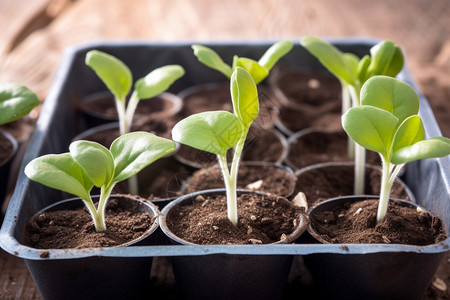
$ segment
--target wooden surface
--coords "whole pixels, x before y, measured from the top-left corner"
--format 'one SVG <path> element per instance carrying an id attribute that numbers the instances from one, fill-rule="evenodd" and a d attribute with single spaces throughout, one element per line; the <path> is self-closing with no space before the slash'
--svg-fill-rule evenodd
<path id="1" fill-rule="evenodd" d="M 0 0 L 0 82 L 19 82 L 28 86 L 39 94 L 40 99 L 44 100 L 52 81 L 64 48 L 77 43 L 101 39 L 130 39 L 135 38 L 154 41 L 256 39 L 271 38 L 296 38 L 305 35 L 316 35 L 324 37 L 343 36 L 368 36 L 392 40 L 404 48 L 412 73 L 435 112 L 444 135 L 450 136 L 450 0 L 382 0 L 374 1 L 350 0 L 346 1 L 320 0 L 309 1 L 303 0 L 228 0 L 196 0 L 192 1 L 178 0 Z M 40 299 L 21 260 L 0 252 L 0 299 Z M 449 269 L 449 262 L 445 260 L 443 267 Z"/>

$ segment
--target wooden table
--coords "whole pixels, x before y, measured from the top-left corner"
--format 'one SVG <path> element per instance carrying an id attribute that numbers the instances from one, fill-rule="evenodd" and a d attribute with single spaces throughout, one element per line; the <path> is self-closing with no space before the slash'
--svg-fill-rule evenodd
<path id="1" fill-rule="evenodd" d="M 208 0 L 126 0 L 1 0 L 0 8 L 0 82 L 19 82 L 30 87 L 44 100 L 52 81 L 64 48 L 77 43 L 101 39 L 140 39 L 156 41 L 177 41 L 181 40 L 196 41 L 241 39 L 290 38 L 297 40 L 302 35 L 316 35 L 324 37 L 347 36 L 375 37 L 392 40 L 403 47 L 412 73 L 434 110 L 444 135 L 450 136 L 450 0 L 399 0 L 395 1 L 383 0 L 374 1 L 352 0 L 343 1 L 323 0 L 308 1 L 304 0 L 247 0 L 212 1 Z M 0 251 L 0 299 L 40 299 L 35 287 L 21 260 Z M 444 293 L 431 286 L 430 291 L 435 294 L 426 299 L 444 299 L 450 295 L 449 288 Z M 439 275 L 448 281 L 450 263 L 446 260 Z"/>

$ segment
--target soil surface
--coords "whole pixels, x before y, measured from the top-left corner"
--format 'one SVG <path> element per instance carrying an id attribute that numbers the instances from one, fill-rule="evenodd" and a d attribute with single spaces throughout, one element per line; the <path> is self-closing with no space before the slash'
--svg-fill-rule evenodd
<path id="1" fill-rule="evenodd" d="M 284 198 L 273 195 L 269 196 L 264 196 L 252 194 L 243 194 L 237 200 L 238 204 L 239 222 L 238 226 L 234 226 L 227 218 L 226 200 L 224 195 L 203 196 L 199 196 L 191 201 L 186 201 L 180 205 L 172 209 L 167 217 L 167 224 L 170 230 L 176 235 L 183 239 L 196 244 L 265 244 L 278 242 L 283 239 L 293 231 L 299 220 L 300 209 Z"/>
<path id="2" fill-rule="evenodd" d="M 78 103 L 80 110 L 89 115 L 95 116 L 109 120 L 118 120 L 118 115 L 114 97 L 108 93 L 102 92 L 91 96 L 91 98 L 83 100 Z M 138 104 L 133 118 L 137 119 L 149 116 L 151 114 L 153 116 L 170 115 L 174 114 L 173 110 L 174 104 L 168 100 L 158 96 L 153 98 L 141 100 Z"/>
<path id="3" fill-rule="evenodd" d="M 20 143 L 26 142 L 30 138 L 34 131 L 36 122 L 36 115 L 34 118 L 29 115 L 27 115 L 18 120 L 5 124 L 0 126 L 0 130 L 6 131 L 10 134 Z"/>
<path id="4" fill-rule="evenodd" d="M 0 165 L 2 165 L 11 155 L 11 151 L 13 151 L 13 145 L 9 139 L 7 138 L 2 134 L 0 134 Z"/>
<path id="5" fill-rule="evenodd" d="M 171 139 L 171 128 L 175 125 L 176 121 L 175 117 L 159 118 L 155 118 L 153 117 L 143 118 L 133 123 L 130 131 L 144 131 L 153 133 L 158 136 L 166 138 Z M 105 130 L 99 131 L 81 138 L 87 140 L 95 141 L 99 143 L 108 148 L 115 139 L 120 136 L 120 131 L 118 127 Z"/>
<path id="6" fill-rule="evenodd" d="M 348 158 L 347 153 L 347 145 L 348 135 L 343 131 L 313 131 L 305 135 L 290 142 L 289 152 L 287 157 L 288 163 L 293 169 L 300 169 L 307 166 L 319 163 L 328 162 L 349 162 L 354 160 Z M 377 153 L 368 150 L 366 153 L 366 163 L 375 166 L 381 166 L 381 159 Z"/>
<path id="7" fill-rule="evenodd" d="M 342 128 L 340 120 L 341 114 L 341 87 L 339 81 L 334 77 L 326 73 L 317 71 L 312 74 L 310 70 L 291 70 L 287 71 L 280 71 L 284 74 L 274 76 L 270 81 L 273 88 L 278 90 L 282 105 L 280 109 L 280 120 L 281 126 L 286 128 L 293 133 L 309 127 L 313 127 L 338 130 Z"/>
<path id="8" fill-rule="evenodd" d="M 390 201 L 389 209 L 384 221 L 377 225 L 376 218 L 378 199 L 361 201 L 353 203 L 346 203 L 342 206 L 337 206 L 331 211 L 313 212 L 310 216 L 311 225 L 319 234 L 323 238 L 332 243 L 377 243 L 396 244 L 427 245 L 437 243 L 446 239 L 447 235 L 442 222 L 439 218 L 431 216 L 424 211 L 399 205 L 398 202 Z"/>
<path id="9" fill-rule="evenodd" d="M 309 206 L 315 205 L 327 199 L 348 195 L 353 195 L 354 169 L 353 165 L 339 167 L 335 166 L 325 166 L 322 168 L 315 168 L 297 175 L 297 180 L 294 195 L 302 191 L 305 195 Z M 379 195 L 381 183 L 381 171 L 378 169 L 366 168 L 365 187 L 365 195 Z M 391 198 L 406 200 L 411 201 L 404 186 L 399 181 L 395 181 L 391 191 Z"/>
<path id="10" fill-rule="evenodd" d="M 265 130 L 258 126 L 254 126 L 249 130 L 242 154 L 241 160 L 246 161 L 255 161 L 278 162 L 282 159 L 285 152 L 284 138 L 277 134 L 275 130 Z M 191 166 L 199 168 L 205 168 L 213 166 L 217 163 L 217 155 L 202 151 L 183 145 L 182 144 L 179 150 L 176 154 L 176 157 L 180 159 L 180 161 L 184 161 Z M 231 157 L 232 151 L 228 151 L 227 156 L 229 162 L 233 158 Z"/>
<path id="11" fill-rule="evenodd" d="M 193 171 L 192 169 L 180 163 L 174 159 L 160 168 L 152 168 L 152 165 L 149 166 L 150 172 L 145 169 L 138 174 L 139 188 L 139 196 L 148 199 L 156 200 L 177 197 L 182 195 L 181 190 L 182 185 L 185 180 L 192 175 Z M 113 188 L 113 193 L 129 194 L 128 181 L 124 181 L 120 182 Z M 157 160 L 154 164 L 158 164 Z"/>
<path id="12" fill-rule="evenodd" d="M 182 99 L 183 103 L 183 107 L 181 111 L 181 116 L 186 117 L 196 113 L 207 111 L 223 110 L 231 112 L 233 111 L 233 107 L 229 82 L 221 83 L 206 85 L 202 85 L 182 91 L 179 95 Z M 260 106 L 259 114 L 255 122 L 262 127 L 267 128 L 272 128 L 275 123 L 278 119 L 279 111 L 279 102 L 270 88 L 259 85 L 258 88 L 258 98 Z"/>
<path id="13" fill-rule="evenodd" d="M 105 214 L 107 230 L 100 232 L 96 232 L 90 215 L 85 207 L 74 210 L 61 210 L 43 213 L 26 223 L 24 236 L 25 244 L 31 247 L 42 249 L 60 249 L 77 248 L 100 247 L 109 247 L 116 246 L 131 241 L 140 237 L 150 228 L 154 220 L 152 216 L 147 213 L 138 211 L 139 202 L 125 206 L 115 199 L 109 199 Z"/>
<path id="14" fill-rule="evenodd" d="M 247 189 L 276 194 L 285 197 L 290 196 L 293 192 L 296 179 L 293 173 L 283 168 L 271 165 L 249 165 L 241 162 L 239 169 L 237 185 L 239 189 Z M 193 173 L 193 174 L 185 183 L 184 193 L 186 194 L 207 189 L 224 188 L 224 183 L 220 169 L 217 167 L 215 168 L 202 169 Z"/>

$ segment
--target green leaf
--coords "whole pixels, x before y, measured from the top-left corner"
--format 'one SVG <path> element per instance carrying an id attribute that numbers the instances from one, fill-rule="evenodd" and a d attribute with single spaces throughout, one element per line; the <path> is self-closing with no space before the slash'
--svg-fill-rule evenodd
<path id="1" fill-rule="evenodd" d="M 343 53 L 342 55 L 347 67 L 352 73 L 356 75 L 357 74 L 360 61 L 360 60 L 355 54 L 351 53 Z"/>
<path id="2" fill-rule="evenodd" d="M 435 137 L 420 141 L 410 146 L 405 147 L 400 149 L 393 153 L 391 161 L 395 164 L 403 164 L 421 159 L 442 157 L 450 154 L 450 139 L 443 137 Z"/>
<path id="3" fill-rule="evenodd" d="M 131 72 L 127 66 L 122 61 L 115 57 L 106 53 L 96 50 L 92 50 L 87 53 L 85 60 L 86 65 L 93 69 L 98 76 L 118 100 L 124 101 L 132 86 L 132 82 L 133 80 Z"/>
<path id="4" fill-rule="evenodd" d="M 27 177 L 34 181 L 38 182 L 51 188 L 57 189 L 80 197 L 83 199 L 90 199 L 90 190 L 92 189 L 93 185 L 92 181 L 88 178 L 80 166 L 77 164 L 69 153 L 62 154 L 51 154 L 42 156 L 33 160 L 26 166 L 24 171 Z"/>
<path id="5" fill-rule="evenodd" d="M 420 118 L 417 114 L 413 116 L 411 116 L 404 120 L 397 130 L 395 134 L 393 146 L 393 153 L 401 148 L 409 146 L 414 144 L 424 139 L 425 135 L 424 127 Z"/>
<path id="6" fill-rule="evenodd" d="M 258 62 L 258 64 L 264 68 L 269 72 L 278 61 L 279 60 L 293 49 L 293 45 L 292 41 L 287 40 L 283 40 L 276 43 L 269 48 L 263 55 Z"/>
<path id="7" fill-rule="evenodd" d="M 301 39 L 301 45 L 304 47 L 313 55 L 334 75 L 341 80 L 346 82 L 351 85 L 355 85 L 355 77 L 351 70 L 347 65 L 347 63 L 342 52 L 332 45 L 316 37 L 312 36 L 307 36 Z"/>
<path id="8" fill-rule="evenodd" d="M 236 145 L 243 133 L 243 129 L 240 120 L 234 114 L 224 111 L 209 111 L 192 115 L 182 120 L 176 124 L 172 130 L 172 139 L 177 142 L 181 143 L 200 150 L 220 155 L 225 155 L 228 150 Z"/>
<path id="9" fill-rule="evenodd" d="M 234 71 L 238 67 L 240 67 L 246 70 L 251 76 L 256 84 L 260 83 L 263 80 L 267 77 L 269 73 L 267 69 L 266 69 L 260 65 L 254 60 L 247 58 L 243 58 L 237 57 L 239 58 L 234 59 L 233 68 Z"/>
<path id="10" fill-rule="evenodd" d="M 192 45 L 192 49 L 194 50 L 194 54 L 200 62 L 207 66 L 224 74 L 227 78 L 231 78 L 232 71 L 231 67 L 223 61 L 219 55 L 213 50 L 207 47 L 200 45 Z"/>
<path id="11" fill-rule="evenodd" d="M 373 76 L 378 75 L 385 75 L 389 76 L 394 77 L 400 72 L 403 67 L 403 55 L 401 49 L 395 45 L 392 41 L 385 40 L 372 47 L 370 51 L 371 55 L 371 63 L 367 70 L 365 78 L 366 80 Z"/>
<path id="12" fill-rule="evenodd" d="M 155 135 L 148 132 L 133 132 L 121 136 L 112 143 L 110 150 L 114 158 L 115 172 L 113 182 L 118 182 L 126 179 L 136 174 L 144 168 L 160 158 L 174 151 L 175 151 L 175 143 L 172 141 Z"/>
<path id="13" fill-rule="evenodd" d="M 99 187 L 110 184 L 114 174 L 114 158 L 108 149 L 98 143 L 90 141 L 80 140 L 71 143 L 69 147 L 70 153 L 74 159 L 80 166 L 94 184 L 95 186 Z"/>
<path id="14" fill-rule="evenodd" d="M 386 157 L 390 151 L 394 135 L 398 120 L 394 115 L 384 110 L 370 106 L 351 107 L 342 117 L 342 124 L 344 129 L 347 133 L 355 142 L 368 149 L 379 153 Z"/>
<path id="15" fill-rule="evenodd" d="M 137 93 L 139 99 L 146 99 L 154 97 L 160 94 L 168 89 L 174 82 L 185 74 L 184 70 L 181 66 L 177 65 L 167 65 L 154 70 L 144 77 L 138 80 L 135 85 L 135 89 Z"/>
<path id="16" fill-rule="evenodd" d="M 394 77 L 403 69 L 404 61 L 404 57 L 401 48 L 396 46 L 395 51 L 390 63 L 384 73 L 384 75 Z"/>
<path id="17" fill-rule="evenodd" d="M 366 73 L 369 66 L 371 62 L 371 59 L 369 55 L 365 55 L 359 62 L 356 74 L 357 74 L 358 78 L 358 79 L 360 82 L 360 84 L 364 84 L 365 80 Z"/>
<path id="18" fill-rule="evenodd" d="M 258 92 L 255 83 L 249 73 L 243 68 L 237 67 L 233 73 L 231 77 L 231 93 L 234 112 L 242 123 L 242 126 L 247 129 L 251 126 L 252 122 L 256 119 L 259 113 L 259 107 Z"/>
<path id="19" fill-rule="evenodd" d="M 371 105 L 386 110 L 394 115 L 398 118 L 400 123 L 410 116 L 415 115 L 418 113 L 420 101 L 418 96 L 414 89 L 409 85 L 397 79 L 386 76 L 374 76 L 368 80 L 363 86 L 361 90 L 361 101 L 362 105 Z"/>
<path id="20" fill-rule="evenodd" d="M 18 84 L 10 83 L 0 84 L 0 125 L 2 125 L 19 119 L 31 112 L 32 109 L 40 104 L 40 102 L 36 94 L 26 87 Z"/>

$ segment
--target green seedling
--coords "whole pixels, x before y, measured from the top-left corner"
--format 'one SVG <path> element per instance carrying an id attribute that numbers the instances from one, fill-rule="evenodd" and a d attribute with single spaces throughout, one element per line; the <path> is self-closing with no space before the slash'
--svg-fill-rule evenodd
<path id="1" fill-rule="evenodd" d="M 233 62 L 231 66 L 225 63 L 219 55 L 213 50 L 207 47 L 200 45 L 192 45 L 194 52 L 194 54 L 200 62 L 209 67 L 222 73 L 229 79 L 238 66 L 239 67 L 246 69 L 250 74 L 257 85 L 268 76 L 270 71 L 276 63 L 277 61 L 290 52 L 293 47 L 293 42 L 286 40 L 275 43 L 269 48 L 258 61 L 248 58 L 235 55 L 233 58 Z"/>
<path id="2" fill-rule="evenodd" d="M 133 78 L 130 69 L 122 61 L 115 57 L 106 53 L 96 50 L 92 50 L 87 53 L 85 60 L 86 65 L 93 69 L 106 86 L 115 97 L 117 111 L 119 116 L 120 130 L 121 134 L 129 133 L 136 108 L 140 100 L 152 98 L 164 92 L 178 79 L 184 75 L 184 69 L 178 65 L 167 65 L 156 69 L 152 71 L 144 77 L 136 81 L 134 88 L 127 106 L 126 104 L 126 98 L 130 91 L 133 83 Z"/>
<path id="3" fill-rule="evenodd" d="M 204 112 L 192 115 L 182 120 L 174 126 L 172 133 L 172 137 L 174 141 L 190 146 L 199 150 L 206 151 L 217 155 L 218 160 L 222 173 L 225 185 L 227 198 L 227 212 L 229 220 L 237 227 L 238 222 L 236 185 L 237 187 L 237 177 L 241 155 L 248 132 L 252 123 L 259 114 L 259 106 L 258 95 L 256 85 L 250 74 L 243 68 L 237 67 L 231 76 L 231 91 L 234 113 L 235 114 L 224 111 L 216 111 Z M 233 147 L 234 150 L 231 167 L 228 166 L 226 152 Z"/>
<path id="4" fill-rule="evenodd" d="M 0 85 L 0 125 L 2 125 L 17 120 L 30 113 L 32 109 L 39 105 L 40 102 L 36 94 L 26 87 L 18 84 L 12 83 L 4 83 Z"/>
<path id="5" fill-rule="evenodd" d="M 95 142 L 82 140 L 71 143 L 69 149 L 70 153 L 44 155 L 31 161 L 25 168 L 25 174 L 32 180 L 53 188 L 78 196 L 82 199 L 90 214 L 97 232 L 105 230 L 106 228 L 104 211 L 112 190 L 115 184 L 133 176 L 151 163 L 175 150 L 175 145 L 173 141 L 159 137 L 147 132 L 133 132 L 121 136 L 114 141 L 109 149 Z M 101 191 L 97 209 L 94 204 L 90 194 L 93 186 L 99 187 Z"/>
<path id="6" fill-rule="evenodd" d="M 362 59 L 351 53 L 344 53 L 329 43 L 319 38 L 312 36 L 307 36 L 301 39 L 301 45 L 304 47 L 322 63 L 334 76 L 338 78 L 341 84 L 342 98 L 342 113 L 344 113 L 351 107 L 361 106 L 360 91 L 363 84 L 370 78 L 376 75 L 384 75 L 394 77 L 402 70 L 404 62 L 403 54 L 400 48 L 391 41 L 387 40 L 381 42 L 374 46 L 370 50 L 370 55 L 365 55 Z M 355 177 L 354 192 L 356 195 L 363 194 L 364 190 L 365 166 L 365 149 L 353 143 L 353 141 L 349 140 L 348 147 L 348 156 L 355 159 Z"/>
<path id="7" fill-rule="evenodd" d="M 355 142 L 368 149 L 379 153 L 382 160 L 382 179 L 377 218 L 378 223 L 383 221 L 387 212 L 390 192 L 394 181 L 402 167 L 408 162 L 428 158 L 442 157 L 450 154 L 450 139 L 443 137 L 436 137 L 425 139 L 425 133 L 421 118 L 417 115 L 419 108 L 419 97 L 411 86 L 392 77 L 376 76 L 368 80 L 361 89 L 361 106 L 350 108 L 342 117 L 342 124 L 346 132 Z"/>

